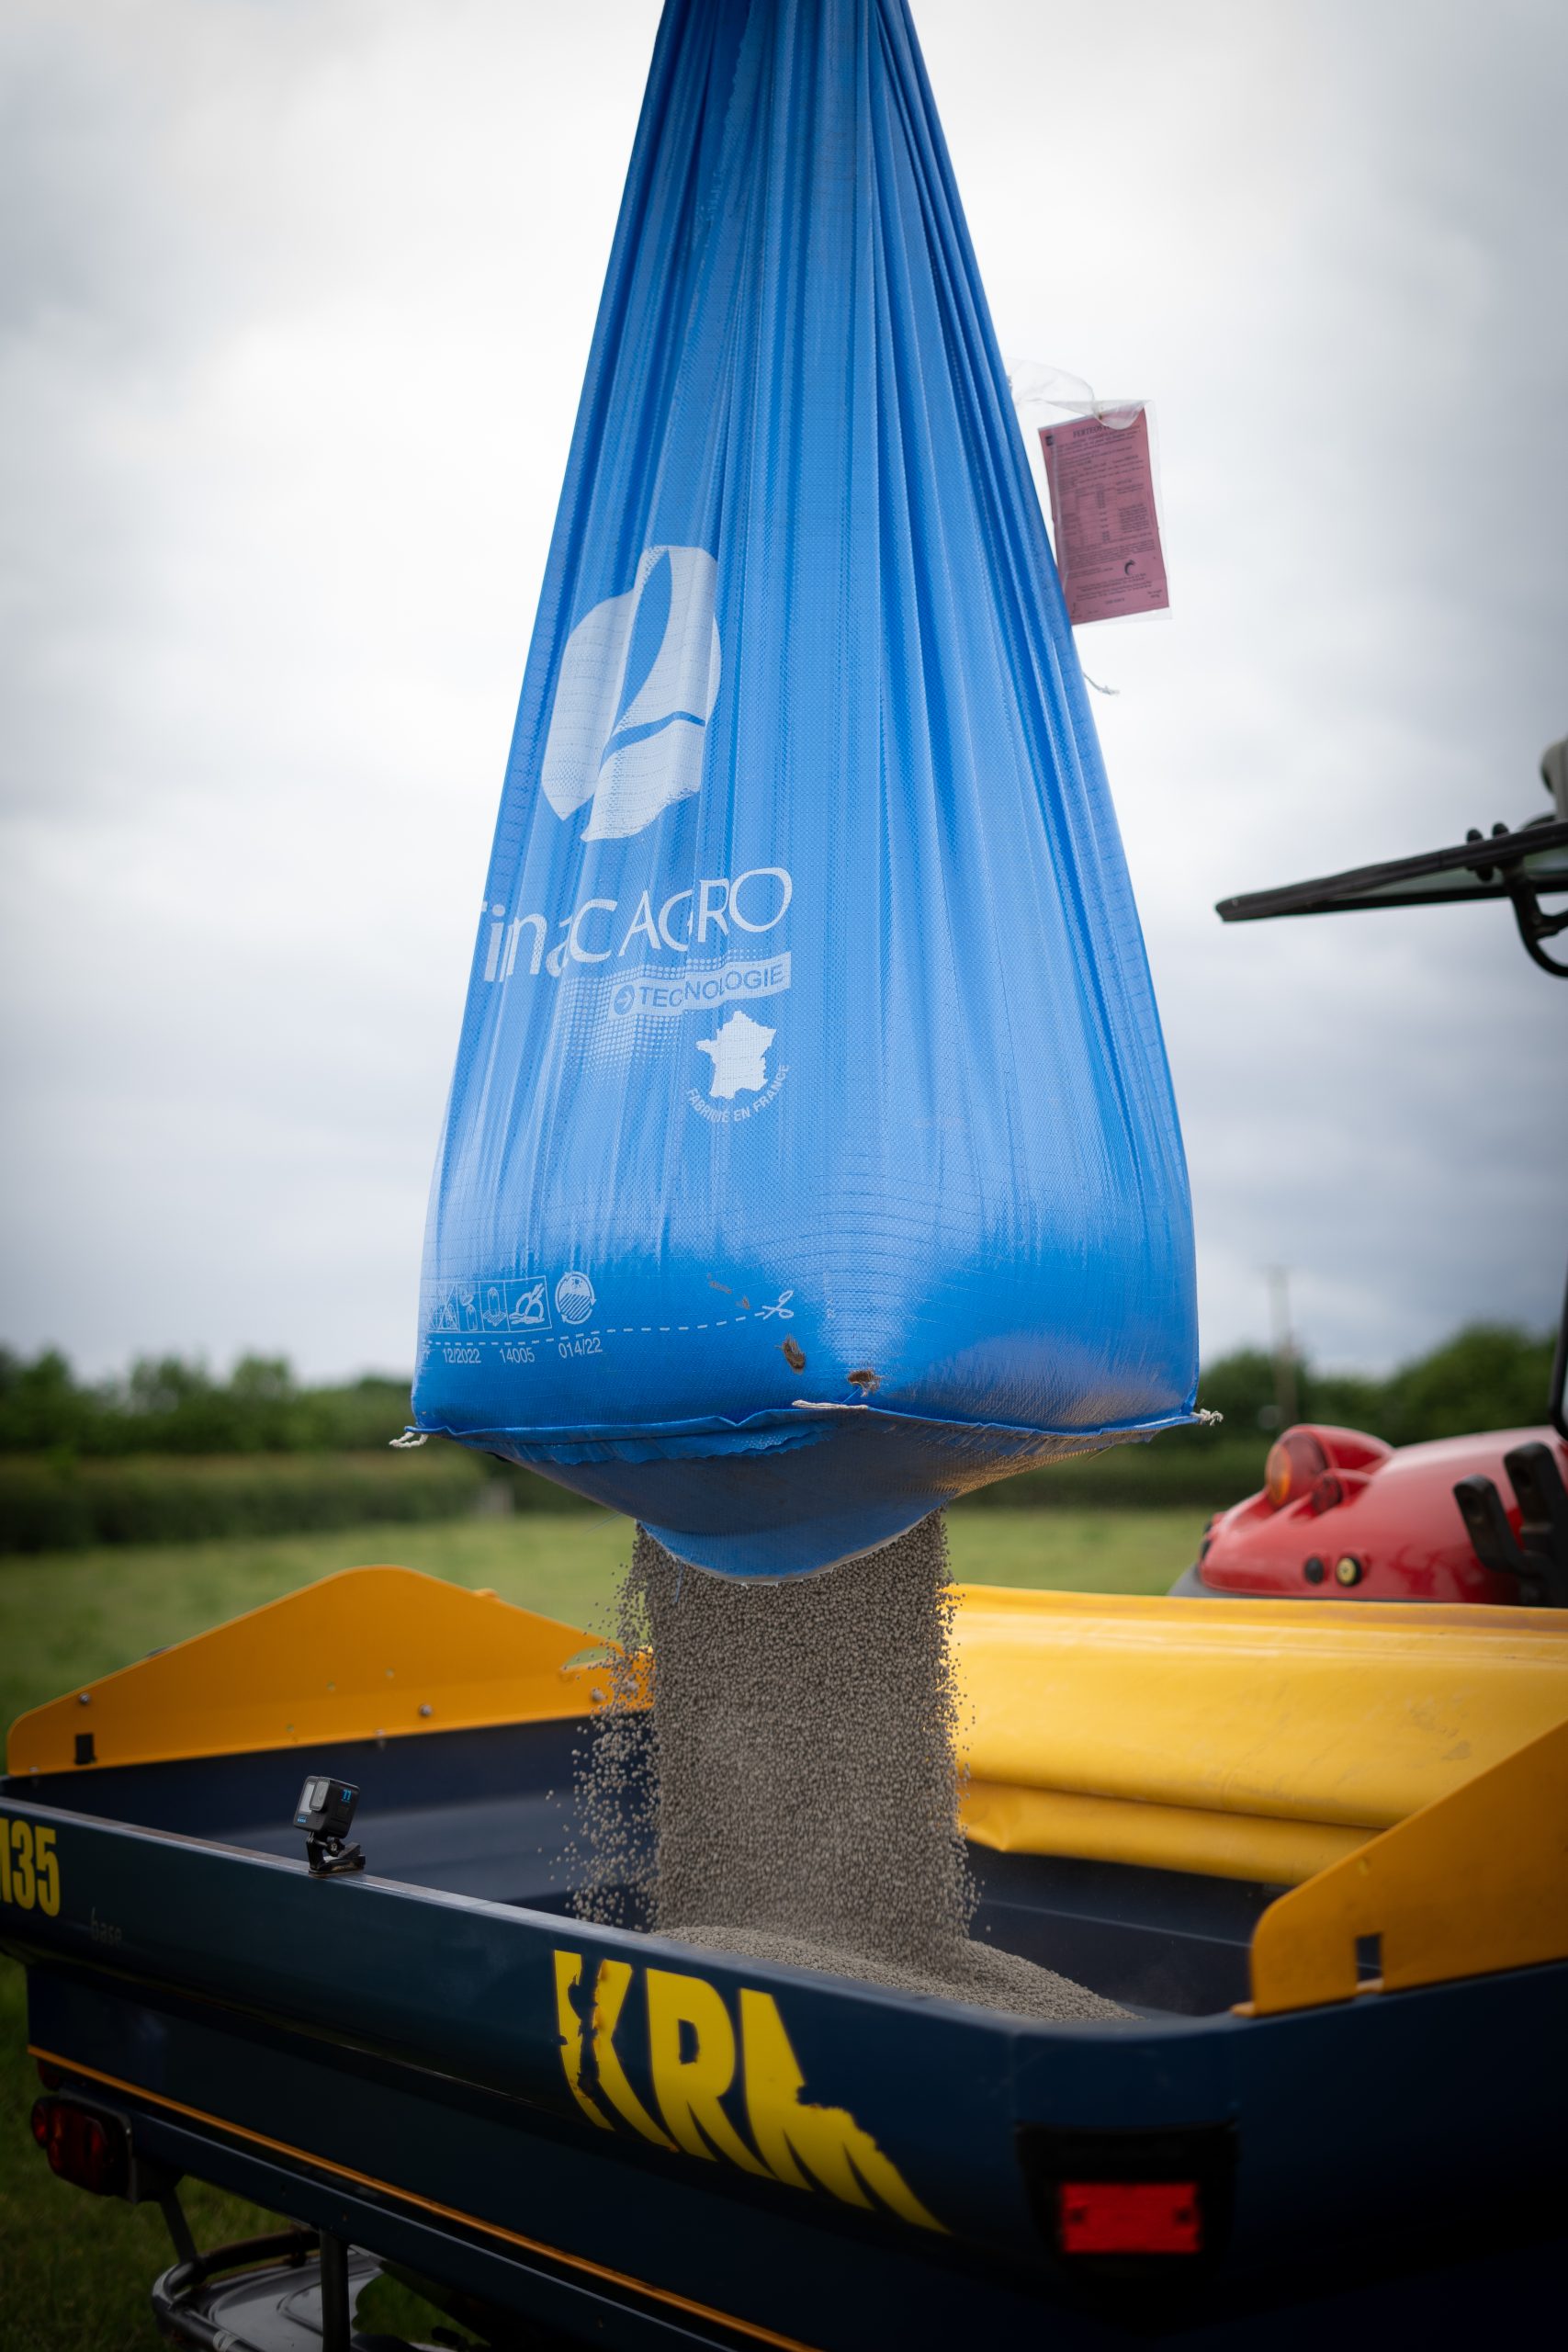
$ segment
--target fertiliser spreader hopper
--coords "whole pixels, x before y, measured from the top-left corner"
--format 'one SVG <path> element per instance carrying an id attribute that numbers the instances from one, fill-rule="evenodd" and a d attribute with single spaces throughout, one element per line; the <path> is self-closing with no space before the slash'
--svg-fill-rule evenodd
<path id="1" fill-rule="evenodd" d="M 959 1669 L 973 1723 L 964 1815 L 983 1897 L 976 1930 L 1126 2005 L 1126 2021 L 1048 2026 L 586 1924 L 570 1917 L 573 1752 L 603 1678 L 587 1634 L 422 1575 L 377 1566 L 334 1577 L 36 1710 L 12 1728 L 5 1794 L 4 1940 L 28 1969 L 30 2047 L 43 2082 L 34 2126 L 57 2171 L 101 2191 L 164 2200 L 183 2256 L 154 2290 L 164 2332 L 187 2344 L 348 2344 L 353 2298 L 384 2265 L 408 2271 L 485 2340 L 622 2345 L 1107 2344 L 1116 2316 L 1180 2315 L 1186 2344 L 1242 2344 L 1265 2312 L 1271 2343 L 1371 2340 L 1389 2314 L 1440 2313 L 1450 2341 L 1478 2341 L 1561 2273 L 1568 2012 L 1568 1626 L 1552 1611 L 1224 1604 L 966 1589 L 959 1610 Z M 182 2174 L 245 2194 L 294 2226 L 265 2250 L 194 2256 L 175 2198 Z M 298 1815 L 301 1780 L 318 1801 L 356 1789 L 365 1870 L 313 1871 Z"/>

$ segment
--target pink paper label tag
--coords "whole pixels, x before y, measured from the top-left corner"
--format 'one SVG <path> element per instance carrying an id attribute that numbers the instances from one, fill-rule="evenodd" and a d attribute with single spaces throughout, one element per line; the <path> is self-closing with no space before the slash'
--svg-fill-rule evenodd
<path id="1" fill-rule="evenodd" d="M 1056 559 L 1070 621 L 1075 625 L 1168 607 L 1169 599 L 1156 510 L 1146 411 L 1139 407 L 1132 424 L 1113 428 L 1090 416 L 1040 429 L 1050 498 Z"/>

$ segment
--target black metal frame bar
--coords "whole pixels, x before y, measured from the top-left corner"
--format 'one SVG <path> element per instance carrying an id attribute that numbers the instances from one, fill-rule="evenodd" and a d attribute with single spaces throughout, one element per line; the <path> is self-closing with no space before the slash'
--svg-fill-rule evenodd
<path id="1" fill-rule="evenodd" d="M 1373 911 L 1411 905 L 1446 905 L 1489 899 L 1511 899 L 1525 944 L 1534 959 L 1555 975 L 1568 976 L 1568 968 L 1539 953 L 1539 941 L 1568 926 L 1568 916 L 1542 915 L 1540 896 L 1568 889 L 1568 822 L 1547 819 L 1436 851 L 1221 900 L 1215 910 L 1224 922 L 1238 922 L 1336 911 Z M 1561 852 L 1562 868 L 1531 876 L 1523 870 L 1529 862 Z M 1428 891 L 1398 887 L 1442 875 L 1471 876 Z"/>

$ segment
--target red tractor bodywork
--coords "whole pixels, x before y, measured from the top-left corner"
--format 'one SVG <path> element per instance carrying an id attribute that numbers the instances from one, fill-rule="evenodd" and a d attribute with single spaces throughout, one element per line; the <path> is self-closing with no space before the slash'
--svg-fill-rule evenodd
<path id="1" fill-rule="evenodd" d="M 1214 1517 L 1203 1539 L 1197 1564 L 1177 1589 L 1190 1594 L 1302 1599 L 1517 1603 L 1523 1596 L 1518 1577 L 1482 1565 L 1453 1489 L 1462 1479 L 1488 1478 L 1498 1490 L 1515 1539 L 1522 1521 L 1504 1458 L 1522 1446 L 1541 1444 L 1551 1450 L 1559 1475 L 1568 1484 L 1568 1443 L 1550 1427 L 1489 1432 L 1393 1449 L 1365 1433 L 1320 1425 L 1300 1425 L 1285 1431 L 1269 1453 L 1265 1488 Z"/>

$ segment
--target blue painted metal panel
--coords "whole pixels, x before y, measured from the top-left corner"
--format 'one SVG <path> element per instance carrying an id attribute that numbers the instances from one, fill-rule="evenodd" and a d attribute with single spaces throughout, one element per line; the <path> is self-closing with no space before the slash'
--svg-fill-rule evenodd
<path id="1" fill-rule="evenodd" d="M 1230 2274 L 1263 2276 L 1296 2261 L 1306 2231 L 1325 2256 L 1378 2252 L 1413 2231 L 1493 2229 L 1529 2189 L 1562 2178 L 1560 2117 L 1568 2096 L 1568 1967 L 1543 1968 L 1269 2019 L 1215 2017 L 1055 2028 L 819 1978 L 497 1905 L 368 1880 L 313 1882 L 301 1866 L 12 1803 L 12 1812 L 54 1827 L 62 1884 L 60 1916 L 7 1914 L 6 1935 L 41 1967 L 39 2028 L 65 2038 L 62 2055 L 239 2120 L 271 2136 L 310 2147 L 311 2102 L 275 2060 L 284 2045 L 331 2069 L 340 2159 L 428 2196 L 434 2165 L 464 2166 L 475 2102 L 503 2101 L 514 2142 L 497 2178 L 539 2164 L 563 2180 L 582 2163 L 604 2182 L 603 2211 L 669 2195 L 696 2199 L 720 2237 L 743 2209 L 830 2245 L 865 2238 L 920 2267 L 963 2251 L 1002 2278 L 1043 2260 L 1018 2154 L 1021 2125 L 1066 2132 L 1178 2132 L 1234 2124 L 1240 2137 Z M 562 1951 L 581 1959 L 571 2008 L 587 2024 L 586 1991 L 602 1962 L 627 1967 L 630 1991 L 612 2043 L 632 2093 L 656 2116 L 661 2096 L 649 2062 L 645 1996 L 653 1968 L 705 1988 L 736 2042 L 722 2109 L 743 2142 L 752 2129 L 743 1988 L 770 1995 L 811 2101 L 848 2113 L 948 2233 L 939 2241 L 882 2204 L 867 2214 L 722 2161 L 650 2146 L 605 2107 L 604 2067 L 581 2076 L 603 2111 L 595 2123 L 572 2094 L 553 1971 Z M 445 2101 L 454 2119 L 438 2152 L 398 2120 L 406 2098 Z M 195 2044 L 193 2018 L 207 2037 L 196 2073 L 175 2073 Z M 103 1987 L 91 2000 L 61 1990 L 71 1975 Z M 491 2217 L 525 2227 L 504 2202 Z"/>
<path id="2" fill-rule="evenodd" d="M 418 2196 L 536 2241 L 533 2264 L 615 2300 L 642 2300 L 574 2266 L 592 2264 L 813 2344 L 857 2349 L 883 2339 L 866 2330 L 874 2312 L 897 2319 L 897 2340 L 948 2344 L 975 2312 L 974 2271 L 938 2245 L 911 2255 L 907 2230 L 888 2231 L 851 2212 L 741 2183 L 721 2199 L 707 2177 L 718 2167 L 666 2161 L 634 2144 L 606 2154 L 600 2134 L 555 2128 L 534 2109 L 395 2064 L 378 2064 L 251 2023 L 169 2012 L 53 1974 L 41 1975 L 33 1996 L 33 2033 L 44 2045 L 64 2041 L 81 2063 L 110 2075 L 132 2064 L 155 2098 L 209 2108 L 216 2091 L 231 2123 L 288 2142 L 317 2156 L 316 2196 L 306 2203 L 283 2189 L 283 2209 L 321 2224 L 344 2198 L 378 2204 L 361 2182 L 325 2175 L 325 2165 L 415 2188 Z M 1029 2317 L 1030 2290 L 993 2266 L 991 2308 L 1016 2327 Z M 448 2250 L 425 2266 L 480 2292 L 479 2276 Z M 491 2240 L 491 2251 L 529 2262 L 528 2251 Z M 448 2223 L 467 2249 L 481 2233 Z M 355 2241 L 378 2246 L 378 2233 L 355 2226 Z"/>
<path id="3" fill-rule="evenodd" d="M 894 2236 L 843 2211 L 781 2209 L 750 2184 L 720 2203 L 707 2181 L 642 2153 L 623 2163 L 510 2101 L 353 2048 L 288 2033 L 271 2023 L 39 1966 L 32 1981 L 33 2035 L 45 2047 L 67 2047 L 83 2068 L 122 2076 L 138 2067 L 149 2097 L 101 2092 L 131 2115 L 139 2149 L 539 2323 L 626 2347 L 746 2340 L 659 2297 L 679 2295 L 829 2352 L 894 2343 L 916 2352 L 949 2352 L 953 2343 L 1049 2343 L 1067 2352 L 1104 2352 L 1130 2341 L 1115 2303 L 1108 2311 L 1041 2264 L 985 2257 L 906 2232 Z M 1349 2156 L 1344 2102 L 1366 2118 L 1387 2084 L 1378 2067 L 1358 2086 L 1323 2045 L 1297 2048 L 1297 2064 L 1337 2083 L 1341 2109 L 1326 2141 L 1312 2111 L 1287 2105 L 1295 2183 L 1309 2182 L 1281 2262 L 1236 2267 L 1192 2299 L 1171 2281 L 1138 2307 L 1139 2336 L 1173 2331 L 1197 2352 L 1240 2352 L 1265 2338 L 1275 2352 L 1316 2352 L 1329 2340 L 1351 2352 L 1413 2341 L 1429 2327 L 1448 2341 L 1509 2341 L 1537 2320 L 1568 2256 L 1558 2216 L 1531 2242 L 1551 2177 L 1503 2183 L 1519 2224 L 1514 2240 L 1483 2207 L 1486 2151 L 1472 2110 L 1450 2099 L 1442 2148 L 1451 2174 L 1447 2203 L 1416 2228 L 1371 2193 L 1360 2244 L 1338 2241 L 1318 2190 L 1326 2169 Z M 354 2170 L 409 2183 L 470 2219 L 445 2217 L 350 2177 Z M 241 2132 L 297 2132 L 303 2154 L 286 2160 Z M 237 2131 L 204 2126 L 159 2101 L 218 2108 Z M 531 2248 L 484 2233 L 485 2220 L 535 2239 Z M 1291 2098 L 1301 2086 L 1289 2069 L 1274 2086 Z M 1375 2186 L 1371 2164 L 1354 2176 L 1363 2192 Z M 1259 2027 L 1254 2047 L 1280 2038 Z"/>

